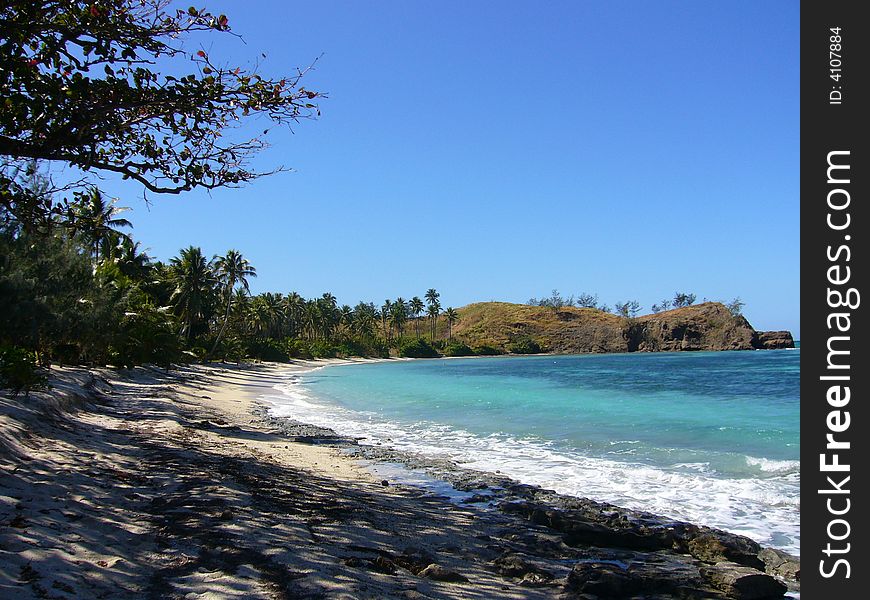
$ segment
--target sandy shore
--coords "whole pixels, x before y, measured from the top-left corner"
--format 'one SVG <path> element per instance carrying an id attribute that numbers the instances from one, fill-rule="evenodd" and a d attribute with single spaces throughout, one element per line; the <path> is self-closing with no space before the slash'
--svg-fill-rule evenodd
<path id="1" fill-rule="evenodd" d="M 674 597 L 734 597 L 738 584 L 770 592 L 752 597 L 781 597 L 785 587 L 752 566 L 758 549 L 704 528 L 672 523 L 653 526 L 633 513 L 589 502 L 565 503 L 558 509 L 541 509 L 539 491 L 517 486 L 498 511 L 458 505 L 415 488 L 383 483 L 333 445 L 297 443 L 256 405 L 256 398 L 294 373 L 330 363 L 311 360 L 290 365 L 210 366 L 186 367 L 170 373 L 144 367 L 125 373 L 64 369 L 57 372 L 52 390 L 17 399 L 0 397 L 0 598 L 521 598 Z"/>

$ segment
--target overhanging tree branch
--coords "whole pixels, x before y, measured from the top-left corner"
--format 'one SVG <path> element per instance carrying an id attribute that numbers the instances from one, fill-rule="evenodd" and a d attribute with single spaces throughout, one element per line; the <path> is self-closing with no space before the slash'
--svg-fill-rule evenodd
<path id="1" fill-rule="evenodd" d="M 229 32 L 228 17 L 194 9 L 169 12 L 167 0 L 106 0 L 99 2 L 68 0 L 16 0 L 0 8 L 0 132 L 0 154 L 10 161 L 35 159 L 64 162 L 84 170 L 116 173 L 142 184 L 146 190 L 160 194 L 177 194 L 197 188 L 234 187 L 262 176 L 282 171 L 283 167 L 262 171 L 249 168 L 251 158 L 267 146 L 262 136 L 238 140 L 238 124 L 260 115 L 282 126 L 319 116 L 317 102 L 324 94 L 304 88 L 300 82 L 313 65 L 281 78 L 265 78 L 255 71 L 217 65 L 203 49 L 191 55 L 179 45 L 184 35 L 196 32 Z M 152 69 L 159 57 L 191 59 L 197 71 L 183 76 L 164 75 Z M 7 193 L 2 206 L 14 211 L 14 197 Z"/>

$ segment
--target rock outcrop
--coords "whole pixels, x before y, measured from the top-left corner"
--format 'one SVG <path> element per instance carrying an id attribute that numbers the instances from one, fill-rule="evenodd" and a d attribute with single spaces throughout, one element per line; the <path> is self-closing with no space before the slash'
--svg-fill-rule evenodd
<path id="1" fill-rule="evenodd" d="M 757 332 L 743 316 L 735 316 L 721 303 L 709 302 L 633 318 L 625 318 L 595 309 L 571 307 L 553 308 L 494 302 L 469 305 L 459 309 L 460 319 L 453 327 L 453 336 L 472 346 L 491 346 L 507 352 L 515 340 L 532 339 L 548 352 L 573 354 L 648 351 L 707 351 L 793 348 L 794 344 L 790 332 Z"/>
<path id="2" fill-rule="evenodd" d="M 722 303 L 708 302 L 698 305 L 680 308 L 638 318 L 629 325 L 630 341 L 629 351 L 686 351 L 709 350 L 747 350 L 753 348 L 753 339 L 756 332 L 743 316 L 734 316 Z"/>
<path id="3" fill-rule="evenodd" d="M 799 559 L 779 551 L 764 547 L 749 538 L 708 527 L 668 520 L 652 515 L 586 499 L 559 498 L 559 508 L 548 502 L 526 500 L 501 503 L 500 509 L 560 533 L 565 544 L 581 551 L 580 560 L 576 561 L 565 583 L 566 597 L 595 598 L 621 598 L 647 593 L 649 597 L 710 598 L 730 598 L 748 600 L 780 598 L 789 590 L 799 591 Z"/>
<path id="4" fill-rule="evenodd" d="M 786 331 L 758 331 L 753 339 L 752 344 L 755 349 L 789 349 L 795 347 L 794 341 L 790 332 Z"/>

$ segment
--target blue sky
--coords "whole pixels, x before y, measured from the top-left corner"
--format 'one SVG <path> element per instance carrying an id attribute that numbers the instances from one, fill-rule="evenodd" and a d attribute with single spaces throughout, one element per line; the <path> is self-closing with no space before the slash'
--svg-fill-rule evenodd
<path id="1" fill-rule="evenodd" d="M 112 184 L 108 190 L 133 209 L 134 236 L 164 261 L 191 243 L 212 254 L 239 248 L 259 270 L 252 291 L 296 291 L 308 297 L 331 291 L 343 303 L 418 295 L 435 286 L 445 307 L 485 300 L 523 301 L 556 288 L 565 294 L 596 293 L 604 303 L 636 298 L 645 308 L 678 290 L 717 300 L 744 299 L 746 316 L 758 329 L 799 329 L 799 3 L 795 1 L 741 2 L 301 2 L 206 2 L 211 12 L 228 14 L 232 29 L 245 39 L 210 35 L 204 48 L 219 62 L 246 65 L 259 58 L 264 75 L 282 75 L 320 58 L 305 87 L 329 92 L 319 120 L 300 123 L 292 133 L 271 128 L 271 148 L 257 160 L 263 168 L 283 163 L 295 172 L 262 179 L 242 189 L 153 198 L 148 208 L 137 188 Z"/>

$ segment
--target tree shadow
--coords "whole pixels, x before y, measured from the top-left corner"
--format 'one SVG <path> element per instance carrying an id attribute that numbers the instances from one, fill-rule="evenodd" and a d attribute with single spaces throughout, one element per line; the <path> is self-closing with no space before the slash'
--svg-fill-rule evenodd
<path id="1" fill-rule="evenodd" d="M 40 420 L 36 409 L 15 416 L 25 433 L 16 451 L 0 453 L 0 597 L 66 597 L 163 598 L 210 591 L 224 597 L 317 598 L 554 598 L 560 587 L 521 587 L 516 579 L 497 574 L 487 562 L 509 551 L 529 551 L 522 539 L 530 525 L 502 514 L 458 506 L 415 490 L 335 479 L 256 455 L 240 441 L 286 441 L 282 435 L 239 426 L 217 426 L 170 396 L 165 386 L 173 377 L 157 375 L 113 383 L 110 396 L 57 420 Z M 542 529 L 538 532 L 560 550 L 549 557 L 549 569 L 564 577 L 573 551 Z M 437 581 L 420 575 L 431 562 L 462 578 L 455 582 Z M 153 425 L 162 421 L 159 436 Z"/>

